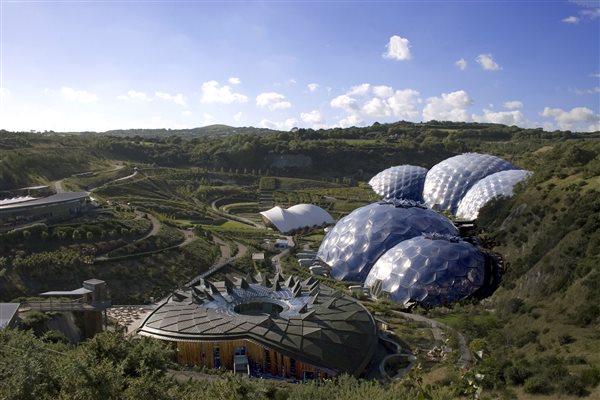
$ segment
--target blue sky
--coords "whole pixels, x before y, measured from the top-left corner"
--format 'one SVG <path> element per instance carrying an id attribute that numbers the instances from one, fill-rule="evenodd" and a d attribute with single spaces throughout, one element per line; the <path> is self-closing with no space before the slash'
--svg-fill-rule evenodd
<path id="1" fill-rule="evenodd" d="M 217 123 L 288 130 L 294 126 L 318 128 L 370 125 L 374 122 L 445 120 L 491 122 L 548 129 L 600 130 L 600 1 L 348 1 L 226 2 L 2 1 L 2 74 L 0 128 L 14 130 L 99 131 L 122 128 L 188 128 Z"/>

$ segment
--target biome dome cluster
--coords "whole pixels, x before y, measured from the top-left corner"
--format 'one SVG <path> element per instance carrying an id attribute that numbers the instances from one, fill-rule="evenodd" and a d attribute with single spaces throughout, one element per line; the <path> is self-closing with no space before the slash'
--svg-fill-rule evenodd
<path id="1" fill-rule="evenodd" d="M 449 219 L 415 202 L 395 200 L 377 202 L 357 209 L 339 221 L 326 235 L 318 251 L 318 257 L 332 268 L 330 273 L 335 279 L 352 281 L 363 282 L 371 268 L 383 253 L 390 248 L 403 241 L 427 232 L 456 235 L 458 231 Z"/>
<path id="2" fill-rule="evenodd" d="M 511 196 L 515 185 L 524 180 L 531 174 L 496 156 L 474 153 L 466 153 L 443 160 L 428 171 L 422 167 L 403 165 L 389 168 L 375 175 L 369 182 L 374 191 L 385 199 L 357 209 L 339 221 L 326 235 L 317 254 L 318 258 L 331 268 L 331 276 L 336 279 L 363 283 L 370 287 L 377 286 L 393 300 L 406 305 L 417 303 L 427 306 L 434 306 L 454 302 L 472 295 L 486 284 L 486 265 L 489 255 L 477 246 L 457 237 L 459 231 L 447 217 L 437 212 L 448 212 L 460 218 L 470 220 L 475 219 L 483 206 L 497 196 Z"/>

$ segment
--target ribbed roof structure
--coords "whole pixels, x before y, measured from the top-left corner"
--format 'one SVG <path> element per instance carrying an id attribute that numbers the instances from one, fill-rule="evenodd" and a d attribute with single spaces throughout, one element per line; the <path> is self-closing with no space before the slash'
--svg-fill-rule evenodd
<path id="1" fill-rule="evenodd" d="M 298 204 L 286 209 L 277 206 L 272 208 L 259 214 L 278 230 L 283 233 L 287 233 L 296 230 L 308 227 L 320 226 L 334 223 L 333 219 L 329 213 L 316 205 L 308 204 Z"/>
<path id="2" fill-rule="evenodd" d="M 459 202 L 471 187 L 472 187 L 480 180 L 487 176 L 501 171 L 519 169 L 503 159 L 491 155 L 474 153 L 467 153 L 449 158 L 437 164 L 428 171 L 425 181 L 423 192 L 423 198 L 425 202 L 429 207 L 436 208 L 456 214 Z"/>
<path id="3" fill-rule="evenodd" d="M 402 242 L 390 249 L 379 259 L 371 270 L 365 282 L 366 286 L 374 287 L 377 281 L 381 281 L 381 289 L 389 294 L 391 299 L 405 305 L 413 303 L 419 303 L 425 306 L 435 306 L 452 303 L 472 295 L 475 291 L 484 285 L 485 279 L 485 257 L 475 246 L 458 238 L 440 235 L 426 235 L 413 238 Z"/>
<path id="4" fill-rule="evenodd" d="M 433 232 L 443 234 L 455 235 L 459 232 L 449 219 L 427 208 L 421 204 L 411 201 L 394 199 L 377 202 L 357 209 L 339 221 L 326 235 L 318 251 L 318 258 L 331 267 L 331 276 L 339 280 L 363 282 L 371 268 L 380 256 L 397 244 L 403 241 L 425 233 Z"/>
<path id="5" fill-rule="evenodd" d="M 242 279 L 226 278 L 223 282 L 213 283 L 204 280 L 197 286 L 174 293 L 145 320 L 138 332 L 142 335 L 170 341 L 216 341 L 246 339 L 309 364 L 339 373 L 359 374 L 369 362 L 377 344 L 377 329 L 373 317 L 360 303 L 350 297 L 323 285 L 313 278 L 301 281 L 296 277 L 290 276 L 286 278 L 278 274 L 272 279 L 259 275 Z M 280 311 L 244 313 L 244 308 L 254 308 L 258 304 L 264 304 L 264 309 Z"/>
<path id="6" fill-rule="evenodd" d="M 410 165 L 402 165 L 388 168 L 380 172 L 369 181 L 369 184 L 376 193 L 384 198 L 397 198 L 418 201 L 422 201 L 422 192 L 428 169 L 422 167 Z"/>
<path id="7" fill-rule="evenodd" d="M 477 182 L 465 195 L 461 200 L 457 208 L 456 216 L 460 218 L 472 220 L 477 218 L 481 208 L 491 200 L 500 196 L 513 196 L 513 189 L 516 184 L 525 180 L 531 175 L 531 171 L 521 170 L 506 170 L 490 175 Z"/>

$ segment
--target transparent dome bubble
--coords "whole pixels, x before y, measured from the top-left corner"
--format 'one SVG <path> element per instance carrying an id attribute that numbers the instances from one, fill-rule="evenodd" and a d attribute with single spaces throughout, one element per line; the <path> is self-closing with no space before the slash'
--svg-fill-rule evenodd
<path id="1" fill-rule="evenodd" d="M 459 203 L 456 214 L 458 218 L 469 219 L 476 219 L 481 208 L 491 200 L 500 196 L 512 196 L 514 186 L 518 183 L 525 180 L 531 175 L 531 171 L 521 170 L 508 170 L 492 174 L 478 181 L 464 196 Z"/>
<path id="2" fill-rule="evenodd" d="M 426 175 L 428 170 L 422 167 L 410 165 L 401 165 L 392 167 L 384 170 L 375 175 L 368 183 L 376 193 L 384 198 L 396 198 L 413 200 L 418 201 L 422 201 L 422 193 Z"/>
<path id="3" fill-rule="evenodd" d="M 318 257 L 332 268 L 330 275 L 336 279 L 363 282 L 372 266 L 384 252 L 404 240 L 419 236 L 424 233 L 435 233 L 455 235 L 459 232 L 449 219 L 415 202 L 399 200 L 390 200 L 371 204 L 357 209 L 339 221 L 326 235 L 318 251 Z"/>
<path id="4" fill-rule="evenodd" d="M 466 153 L 453 157 L 449 158 L 437 164 L 429 170 L 426 177 L 423 190 L 423 198 L 426 204 L 430 207 L 451 212 L 451 213 L 456 214 L 459 202 L 471 187 L 472 187 L 479 181 L 487 176 L 501 171 L 519 169 L 503 159 L 491 155 L 474 153 Z"/>
<path id="5" fill-rule="evenodd" d="M 471 295 L 484 284 L 485 268 L 485 256 L 473 245 L 460 239 L 433 235 L 425 235 L 403 241 L 393 247 L 380 257 L 369 273 L 365 281 L 365 286 L 374 286 L 377 280 L 382 280 L 382 290 L 389 293 L 392 300 L 401 303 L 418 302 L 426 306 L 436 306 L 455 302 Z M 459 257 L 450 259 L 445 256 L 449 254 L 459 255 Z M 435 252 L 429 251 L 424 252 L 423 249 L 439 249 Z"/>

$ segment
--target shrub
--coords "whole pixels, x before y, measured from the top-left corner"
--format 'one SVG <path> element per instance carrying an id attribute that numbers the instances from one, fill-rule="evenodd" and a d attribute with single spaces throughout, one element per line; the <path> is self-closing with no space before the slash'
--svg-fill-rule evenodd
<path id="1" fill-rule="evenodd" d="M 552 393 L 554 389 L 549 380 L 546 379 L 540 376 L 535 376 L 527 379 L 524 384 L 524 392 L 531 394 L 548 394 Z"/>

